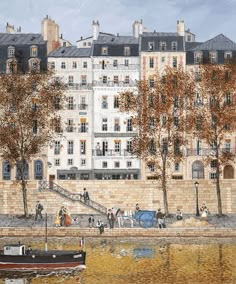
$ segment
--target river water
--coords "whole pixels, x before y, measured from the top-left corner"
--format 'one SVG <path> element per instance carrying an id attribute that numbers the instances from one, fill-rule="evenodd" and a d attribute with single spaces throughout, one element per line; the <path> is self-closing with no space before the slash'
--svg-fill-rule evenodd
<path id="1" fill-rule="evenodd" d="M 231 284 L 236 283 L 236 243 L 225 240 L 195 242 L 197 241 L 173 241 L 153 239 L 145 240 L 98 240 L 91 239 L 86 242 L 87 260 L 86 264 L 87 268 L 81 272 L 53 274 L 49 275 L 25 274 L 25 275 L 13 273 L 0 276 L 0 283 L 8 284 L 51 283 L 59 283 L 72 284 L 76 283 L 87 284 L 153 284 L 165 284 L 170 283 L 183 284 L 188 283 L 197 284 L 201 283 L 214 284 Z M 71 245 L 65 244 L 55 245 L 52 248 L 76 249 L 76 245 Z M 41 245 L 37 248 L 42 248 Z"/>

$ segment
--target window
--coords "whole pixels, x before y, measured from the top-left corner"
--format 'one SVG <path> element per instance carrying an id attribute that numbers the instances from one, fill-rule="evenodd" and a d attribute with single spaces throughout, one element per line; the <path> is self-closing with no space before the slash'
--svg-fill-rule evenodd
<path id="1" fill-rule="evenodd" d="M 60 153 L 60 147 L 61 149 L 60 145 L 60 141 L 55 141 L 54 146 L 54 155 L 59 155 Z"/>
<path id="2" fill-rule="evenodd" d="M 160 49 L 161 51 L 165 51 L 166 49 L 166 42 L 160 42 Z"/>
<path id="3" fill-rule="evenodd" d="M 120 131 L 120 122 L 119 118 L 115 118 L 114 123 L 114 131 Z"/>
<path id="4" fill-rule="evenodd" d="M 168 143 L 167 138 L 162 138 L 161 145 L 162 154 L 163 153 L 167 153 L 168 147 Z M 176 144 L 175 142 L 174 145 Z"/>
<path id="5" fill-rule="evenodd" d="M 132 153 L 133 149 L 133 146 L 132 141 L 127 141 L 126 148 L 127 152 Z"/>
<path id="6" fill-rule="evenodd" d="M 75 61 L 72 62 L 72 67 L 73 69 L 77 69 L 77 62 Z"/>
<path id="7" fill-rule="evenodd" d="M 180 155 L 181 151 L 180 150 L 180 143 L 179 139 L 175 139 L 174 144 L 174 155 Z"/>
<path id="8" fill-rule="evenodd" d="M 3 164 L 3 180 L 10 180 L 11 178 L 11 166 L 9 162 L 8 161 L 4 161 Z"/>
<path id="9" fill-rule="evenodd" d="M 61 62 L 61 69 L 66 69 L 66 63 L 65 62 Z"/>
<path id="10" fill-rule="evenodd" d="M 102 131 L 107 131 L 108 130 L 107 119 L 108 118 L 103 118 L 102 121 Z"/>
<path id="11" fill-rule="evenodd" d="M 36 46 L 31 46 L 30 51 L 30 56 L 33 57 L 37 57 L 38 53 L 38 47 Z"/>
<path id="12" fill-rule="evenodd" d="M 150 68 L 154 68 L 154 59 L 155 58 L 151 57 L 149 59 L 149 66 Z"/>
<path id="13" fill-rule="evenodd" d="M 80 153 L 82 154 L 86 154 L 86 140 L 81 140 L 80 143 Z"/>
<path id="14" fill-rule="evenodd" d="M 15 54 L 15 48 L 13 47 L 8 47 L 8 57 L 13 57 Z"/>
<path id="15" fill-rule="evenodd" d="M 148 49 L 149 51 L 153 51 L 154 49 L 154 42 L 148 42 Z"/>
<path id="16" fill-rule="evenodd" d="M 201 80 L 201 74 L 200 70 L 196 70 L 195 73 L 195 80 L 196 82 L 200 82 Z"/>
<path id="17" fill-rule="evenodd" d="M 81 159 L 81 166 L 85 166 L 86 164 L 86 159 Z"/>
<path id="18" fill-rule="evenodd" d="M 102 164 L 102 168 L 107 168 L 108 165 L 106 161 L 103 161 Z"/>
<path id="19" fill-rule="evenodd" d="M 83 46 L 86 47 L 87 43 L 85 42 L 83 42 Z"/>
<path id="20" fill-rule="evenodd" d="M 81 96 L 80 101 L 79 109 L 82 110 L 86 110 L 87 109 L 86 98 L 85 96 Z"/>
<path id="21" fill-rule="evenodd" d="M 174 169 L 175 171 L 179 171 L 180 169 L 180 165 L 177 161 L 174 165 Z"/>
<path id="22" fill-rule="evenodd" d="M 127 68 L 129 65 L 129 60 L 127 59 L 125 59 L 124 64 Z"/>
<path id="23" fill-rule="evenodd" d="M 115 140 L 114 144 L 115 152 L 120 152 L 121 148 L 121 144 L 120 140 Z"/>
<path id="24" fill-rule="evenodd" d="M 87 61 L 84 61 L 83 64 L 83 68 L 87 68 Z"/>
<path id="25" fill-rule="evenodd" d="M 178 127 L 179 125 L 179 118 L 175 116 L 174 115 L 174 119 L 173 123 L 175 127 Z"/>
<path id="26" fill-rule="evenodd" d="M 43 164 L 41 160 L 36 160 L 34 163 L 34 178 L 37 180 L 42 180 L 43 178 Z"/>
<path id="27" fill-rule="evenodd" d="M 192 35 L 187 35 L 187 41 L 190 42 L 192 41 L 191 36 Z"/>
<path id="28" fill-rule="evenodd" d="M 91 46 L 91 42 L 88 42 L 88 46 Z"/>
<path id="29" fill-rule="evenodd" d="M 107 55 L 108 53 L 108 48 L 106 47 L 102 47 L 101 51 L 102 55 Z"/>
<path id="30" fill-rule="evenodd" d="M 127 161 L 127 168 L 131 168 L 132 166 L 132 161 Z"/>
<path id="31" fill-rule="evenodd" d="M 149 143 L 149 150 L 150 154 L 155 154 L 156 150 L 156 148 L 155 144 L 154 139 L 151 139 Z"/>
<path id="32" fill-rule="evenodd" d="M 165 61 L 165 57 L 161 57 L 161 62 L 164 63 Z"/>
<path id="33" fill-rule="evenodd" d="M 231 94 L 229 93 L 228 92 L 225 96 L 224 100 L 224 104 L 227 105 L 231 105 Z"/>
<path id="34" fill-rule="evenodd" d="M 202 126 L 202 117 L 200 116 L 199 115 L 196 119 L 196 126 L 195 124 L 196 130 L 201 130 Z"/>
<path id="35" fill-rule="evenodd" d="M 167 122 L 167 119 L 165 115 L 163 115 L 162 118 L 162 126 L 165 126 Z"/>
<path id="36" fill-rule="evenodd" d="M 150 88 L 154 88 L 154 80 L 155 79 L 151 78 L 149 80 L 149 86 Z"/>
<path id="37" fill-rule="evenodd" d="M 73 154 L 74 150 L 74 142 L 72 141 L 68 141 L 68 149 L 67 153 L 69 154 Z"/>
<path id="38" fill-rule="evenodd" d="M 124 47 L 124 56 L 129 56 L 130 54 L 130 47 Z"/>
<path id="39" fill-rule="evenodd" d="M 67 162 L 68 165 L 72 166 L 73 164 L 73 159 L 68 159 Z"/>
<path id="40" fill-rule="evenodd" d="M 31 58 L 31 60 L 30 58 L 28 62 L 29 64 L 29 70 L 32 71 L 40 70 L 40 61 L 36 58 Z"/>
<path id="41" fill-rule="evenodd" d="M 213 63 L 217 63 L 217 52 L 210 51 L 209 53 L 209 57 L 210 63 L 215 64 Z"/>
<path id="42" fill-rule="evenodd" d="M 38 130 L 38 121 L 37 120 L 33 120 L 33 134 L 37 134 Z"/>
<path id="43" fill-rule="evenodd" d="M 69 84 L 73 84 L 74 80 L 74 77 L 70 75 L 69 77 L 68 75 L 68 82 Z"/>
<path id="44" fill-rule="evenodd" d="M 226 51 L 224 54 L 224 59 L 227 60 L 231 59 L 232 57 L 232 52 L 230 51 Z"/>
<path id="45" fill-rule="evenodd" d="M 16 167 L 16 177 L 19 181 L 21 178 L 21 167 L 22 163 L 21 161 L 18 161 Z M 24 172 L 23 174 L 25 179 L 29 179 L 29 166 L 27 162 L 25 161 L 23 162 L 24 164 Z"/>
<path id="46" fill-rule="evenodd" d="M 67 122 L 67 132 L 73 132 L 74 131 L 74 127 L 72 126 L 74 126 L 74 122 L 73 119 L 68 119 Z"/>
<path id="47" fill-rule="evenodd" d="M 174 41 L 171 43 L 172 47 L 172 51 L 177 51 L 177 43 L 178 42 Z"/>
<path id="48" fill-rule="evenodd" d="M 60 166 L 60 159 L 55 159 L 55 166 Z"/>
<path id="49" fill-rule="evenodd" d="M 74 98 L 70 96 L 69 98 L 68 96 L 68 110 L 73 110 L 74 108 Z"/>
<path id="50" fill-rule="evenodd" d="M 118 61 L 117 60 L 113 60 L 113 67 L 117 67 L 118 65 Z"/>
<path id="51" fill-rule="evenodd" d="M 119 97 L 118 96 L 114 96 L 114 108 L 119 108 Z"/>
<path id="52" fill-rule="evenodd" d="M 194 52 L 194 63 L 197 64 L 201 63 L 203 58 L 203 56 L 202 52 L 198 51 L 199 52 Z"/>
<path id="53" fill-rule="evenodd" d="M 216 173 L 210 173 L 210 179 L 216 179 L 217 175 Z"/>
<path id="54" fill-rule="evenodd" d="M 177 68 L 177 57 L 173 57 L 172 60 L 173 60 L 172 63 L 173 68 Z"/>
<path id="55" fill-rule="evenodd" d="M 106 96 L 102 96 L 102 104 L 101 108 L 103 109 L 107 109 L 108 108 L 108 104 L 107 100 L 108 102 L 108 97 Z"/>
<path id="56" fill-rule="evenodd" d="M 116 161 L 114 163 L 114 167 L 116 168 L 120 168 L 120 162 Z"/>
<path id="57" fill-rule="evenodd" d="M 130 77 L 129 76 L 125 76 L 125 81 L 124 82 L 125 84 L 129 84 L 130 82 Z"/>
<path id="58" fill-rule="evenodd" d="M 82 75 L 81 78 L 81 82 L 82 86 L 86 86 L 87 84 L 87 76 L 86 75 Z"/>
<path id="59" fill-rule="evenodd" d="M 149 122 L 150 129 L 151 127 L 153 129 L 155 126 L 155 121 L 154 117 L 150 117 Z"/>
<path id="60" fill-rule="evenodd" d="M 59 97 L 55 97 L 54 100 L 54 108 L 57 110 L 61 109 L 60 108 L 60 98 Z"/>
<path id="61" fill-rule="evenodd" d="M 113 79 L 113 83 L 116 84 L 120 83 L 119 82 L 119 77 L 116 75 L 114 75 Z"/>
<path id="62" fill-rule="evenodd" d="M 230 152 L 231 148 L 231 141 L 226 141 L 224 146 L 224 150 L 228 152 Z"/>
<path id="63" fill-rule="evenodd" d="M 154 172 L 155 170 L 155 165 L 153 164 L 149 164 L 148 167 L 150 172 Z"/>
<path id="64" fill-rule="evenodd" d="M 55 62 L 50 62 L 50 67 L 53 71 L 55 68 Z"/>
<path id="65" fill-rule="evenodd" d="M 213 160 L 209 163 L 211 164 L 211 168 L 216 168 L 217 166 L 217 160 Z"/>
<path id="66" fill-rule="evenodd" d="M 103 76 L 102 79 L 103 84 L 107 84 L 107 76 Z"/>
<path id="67" fill-rule="evenodd" d="M 132 119 L 127 119 L 127 130 L 126 128 L 127 132 L 133 131 L 132 123 Z"/>

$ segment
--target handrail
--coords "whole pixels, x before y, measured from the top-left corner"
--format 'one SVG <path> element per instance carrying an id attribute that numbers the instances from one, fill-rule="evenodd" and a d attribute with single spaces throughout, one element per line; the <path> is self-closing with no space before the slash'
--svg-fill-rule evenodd
<path id="1" fill-rule="evenodd" d="M 73 193 L 69 191 L 55 183 L 51 181 L 47 181 L 41 180 L 40 182 L 39 180 L 39 185 L 38 187 L 39 191 L 46 190 L 52 191 L 57 193 L 64 197 L 65 197 L 73 201 L 77 201 L 84 205 L 93 209 L 103 214 L 107 214 L 107 208 L 104 206 L 90 199 L 85 201 L 80 193 Z"/>

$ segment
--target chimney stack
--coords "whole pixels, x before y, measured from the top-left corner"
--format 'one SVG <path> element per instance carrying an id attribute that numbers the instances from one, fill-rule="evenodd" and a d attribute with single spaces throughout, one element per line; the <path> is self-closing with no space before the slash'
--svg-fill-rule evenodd
<path id="1" fill-rule="evenodd" d="M 180 36 L 185 36 L 185 25 L 183 20 L 179 21 L 178 19 L 177 24 L 177 34 Z"/>
<path id="2" fill-rule="evenodd" d="M 94 19 L 92 24 L 93 34 L 93 40 L 97 40 L 99 35 L 99 22 L 98 21 L 94 21 Z"/>
<path id="3" fill-rule="evenodd" d="M 140 34 L 141 35 L 143 33 L 143 29 L 142 20 L 141 18 L 140 22 L 136 20 L 134 21 L 133 26 L 133 36 L 136 38 L 138 38 Z"/>
<path id="4" fill-rule="evenodd" d="M 15 33 L 14 26 L 9 24 L 7 21 L 6 29 L 6 33 Z"/>

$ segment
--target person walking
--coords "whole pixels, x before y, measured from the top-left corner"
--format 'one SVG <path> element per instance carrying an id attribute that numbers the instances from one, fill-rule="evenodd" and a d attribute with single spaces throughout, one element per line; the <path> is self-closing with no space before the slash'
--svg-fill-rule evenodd
<path id="1" fill-rule="evenodd" d="M 182 213 L 179 208 L 178 210 L 177 208 L 176 217 L 177 220 L 182 220 L 183 218 Z"/>
<path id="2" fill-rule="evenodd" d="M 83 195 L 84 203 L 88 204 L 90 199 L 89 194 L 86 189 L 85 187 L 83 190 Z"/>
<path id="3" fill-rule="evenodd" d="M 164 228 L 165 226 L 164 219 L 165 215 L 162 213 L 160 208 L 159 207 L 157 214 L 156 213 L 156 218 L 158 222 L 159 228 Z"/>
<path id="4" fill-rule="evenodd" d="M 104 226 L 103 222 L 99 219 L 96 224 L 96 226 L 99 230 L 99 231 L 101 235 L 104 231 Z"/>
<path id="5" fill-rule="evenodd" d="M 36 211 L 35 220 L 37 220 L 38 216 L 42 219 L 43 219 L 42 213 L 43 209 L 43 205 L 39 202 L 41 201 L 37 201 L 35 208 Z"/>
<path id="6" fill-rule="evenodd" d="M 139 204 L 137 202 L 135 209 L 135 213 L 139 212 L 140 210 Z"/>
<path id="7" fill-rule="evenodd" d="M 60 219 L 59 214 L 57 211 L 54 218 L 54 225 L 57 227 L 61 226 L 60 225 Z"/>
<path id="8" fill-rule="evenodd" d="M 89 226 L 90 228 L 94 227 L 94 217 L 95 216 L 91 215 L 90 216 L 88 219 Z"/>
<path id="9" fill-rule="evenodd" d="M 108 210 L 107 218 L 109 223 L 110 229 L 113 229 L 114 227 L 115 217 L 111 209 Z"/>
<path id="10" fill-rule="evenodd" d="M 66 208 L 63 206 L 62 206 L 59 212 L 60 224 L 60 226 L 64 226 L 65 224 L 66 212 L 67 214 Z"/>

